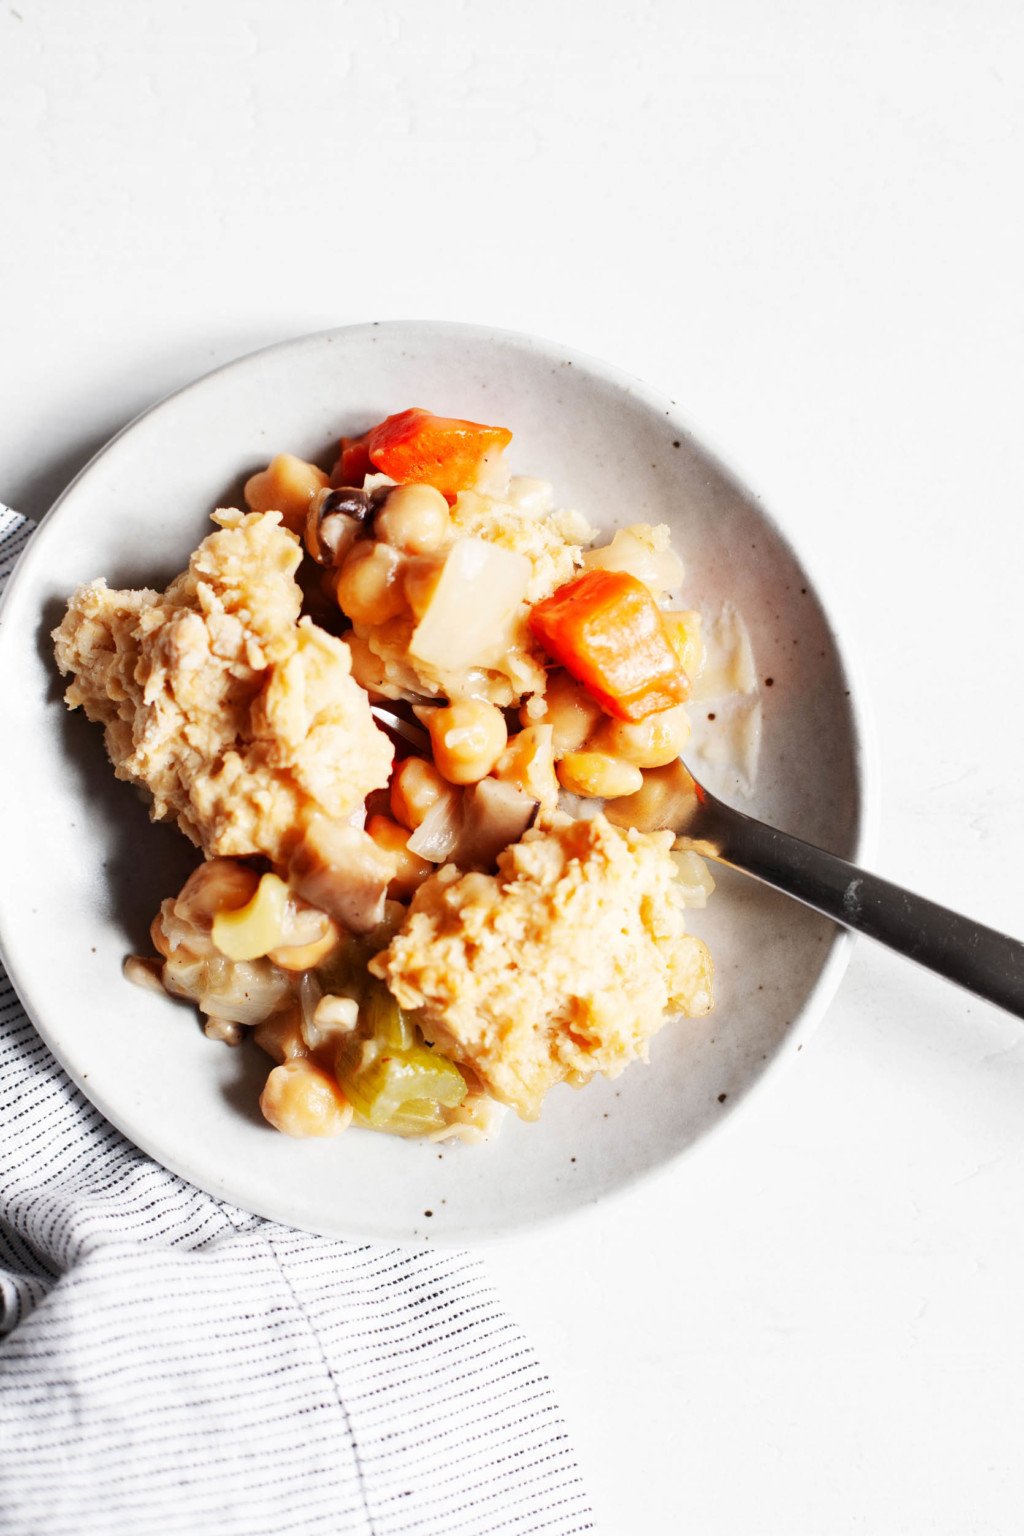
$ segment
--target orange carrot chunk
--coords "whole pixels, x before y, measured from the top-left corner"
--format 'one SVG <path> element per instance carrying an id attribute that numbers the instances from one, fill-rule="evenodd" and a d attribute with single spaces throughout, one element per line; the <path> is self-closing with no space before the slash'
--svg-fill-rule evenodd
<path id="1" fill-rule="evenodd" d="M 621 720 L 636 721 L 683 701 L 688 695 L 688 681 L 670 641 L 654 598 L 643 582 L 624 572 L 593 568 L 532 607 L 529 622 L 534 635 L 553 658 L 582 683 L 606 712 Z"/>
<path id="2" fill-rule="evenodd" d="M 416 482 L 430 484 L 447 495 L 453 495 L 474 485 L 485 453 L 493 449 L 503 449 L 513 436 L 506 428 L 488 426 L 468 421 L 437 417 L 417 407 L 391 416 L 370 430 L 365 439 L 369 457 L 376 469 L 401 483 Z"/>
<path id="3" fill-rule="evenodd" d="M 331 484 L 336 488 L 345 486 L 354 487 L 361 487 L 366 476 L 373 468 L 367 449 L 365 434 L 356 438 L 343 437 L 340 441 L 338 457 L 331 473 Z"/>

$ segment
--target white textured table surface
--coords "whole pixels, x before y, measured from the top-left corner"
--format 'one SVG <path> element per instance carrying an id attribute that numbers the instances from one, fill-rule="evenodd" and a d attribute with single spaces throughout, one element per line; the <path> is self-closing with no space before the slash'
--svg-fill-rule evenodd
<path id="1" fill-rule="evenodd" d="M 420 316 L 486 321 L 552 336 L 613 359 L 671 393 L 807 547 L 858 641 L 877 717 L 883 786 L 881 871 L 997 926 L 1024 932 L 1024 716 L 1019 675 L 1024 545 L 1022 156 L 1024 152 L 1024 22 L 1018 0 L 863 0 L 856 6 L 650 0 L 633 14 L 604 0 L 405 4 L 242 0 L 68 4 L 0 4 L 0 182 L 6 234 L 0 246 L 0 498 L 39 516 L 81 463 L 138 409 L 216 363 L 280 337 L 365 318 Z M 610 1209 L 492 1251 L 498 1280 L 547 1361 L 572 1425 L 603 1529 L 610 1536 L 1018 1532 L 1024 1495 L 1024 1038 L 1017 1023 L 863 944 L 821 1031 L 790 1073 L 705 1152 Z"/>

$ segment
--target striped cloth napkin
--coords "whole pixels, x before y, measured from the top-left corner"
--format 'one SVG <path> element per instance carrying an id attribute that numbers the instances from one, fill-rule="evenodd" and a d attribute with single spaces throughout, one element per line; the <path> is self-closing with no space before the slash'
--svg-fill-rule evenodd
<path id="1" fill-rule="evenodd" d="M 534 1352 L 503 1308 L 481 1262 L 465 1253 L 380 1247 L 308 1236 L 228 1206 L 156 1165 L 110 1126 L 65 1076 L 30 1023 L 0 969 L 0 1530 L 6 1536 L 233 1535 L 469 1536 L 537 1532 L 563 1536 L 595 1529 L 563 1421 Z M 0 590 L 32 528 L 0 506 Z"/>

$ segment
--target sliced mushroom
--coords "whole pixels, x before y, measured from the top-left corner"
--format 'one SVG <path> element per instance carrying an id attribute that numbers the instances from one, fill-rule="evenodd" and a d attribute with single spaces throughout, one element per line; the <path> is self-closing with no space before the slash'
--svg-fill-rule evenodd
<path id="1" fill-rule="evenodd" d="M 363 829 L 315 815 L 307 825 L 300 842 L 291 857 L 288 873 L 291 886 L 308 901 L 337 920 L 345 928 L 354 933 L 368 932 L 383 920 L 387 888 L 397 869 L 396 856 L 380 848 Z"/>
<path id="2" fill-rule="evenodd" d="M 347 486 L 333 489 L 327 488 L 315 495 L 311 501 L 306 522 L 304 540 L 309 553 L 320 566 L 338 567 L 354 542 L 371 531 L 374 518 L 394 487 L 390 482 L 386 485 L 365 489 Z"/>
<path id="3" fill-rule="evenodd" d="M 462 823 L 458 838 L 449 856 L 451 862 L 466 870 L 488 870 L 494 867 L 498 856 L 507 846 L 518 841 L 533 822 L 538 809 L 538 802 L 508 783 L 489 777 L 483 779 L 464 791 L 462 805 Z"/>
<path id="4" fill-rule="evenodd" d="M 305 542 L 308 552 L 319 565 L 330 567 L 340 564 L 346 552 L 372 518 L 375 509 L 370 494 L 358 488 L 344 487 L 339 489 L 327 489 L 314 496 L 310 504 L 305 527 Z"/>

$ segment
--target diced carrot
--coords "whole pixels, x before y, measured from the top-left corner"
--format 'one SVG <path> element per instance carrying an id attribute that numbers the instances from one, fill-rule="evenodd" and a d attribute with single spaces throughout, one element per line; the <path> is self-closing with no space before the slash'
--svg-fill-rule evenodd
<path id="1" fill-rule="evenodd" d="M 336 488 L 344 486 L 361 487 L 366 476 L 373 468 L 367 448 L 366 433 L 362 436 L 355 438 L 344 437 L 340 440 L 338 457 L 331 473 L 331 485 Z"/>
<path id="2" fill-rule="evenodd" d="M 489 450 L 505 448 L 513 436 L 506 428 L 488 426 L 464 420 L 437 417 L 421 409 L 413 408 L 391 416 L 370 430 L 366 438 L 369 457 L 376 468 L 401 483 L 416 482 L 430 484 L 449 496 L 469 488 L 476 482 L 483 457 Z"/>
<path id="3" fill-rule="evenodd" d="M 529 621 L 532 632 L 552 657 L 584 685 L 606 712 L 622 720 L 636 721 L 683 701 L 688 695 L 688 681 L 664 627 L 661 612 L 648 588 L 635 577 L 620 571 L 593 568 L 532 607 Z"/>

